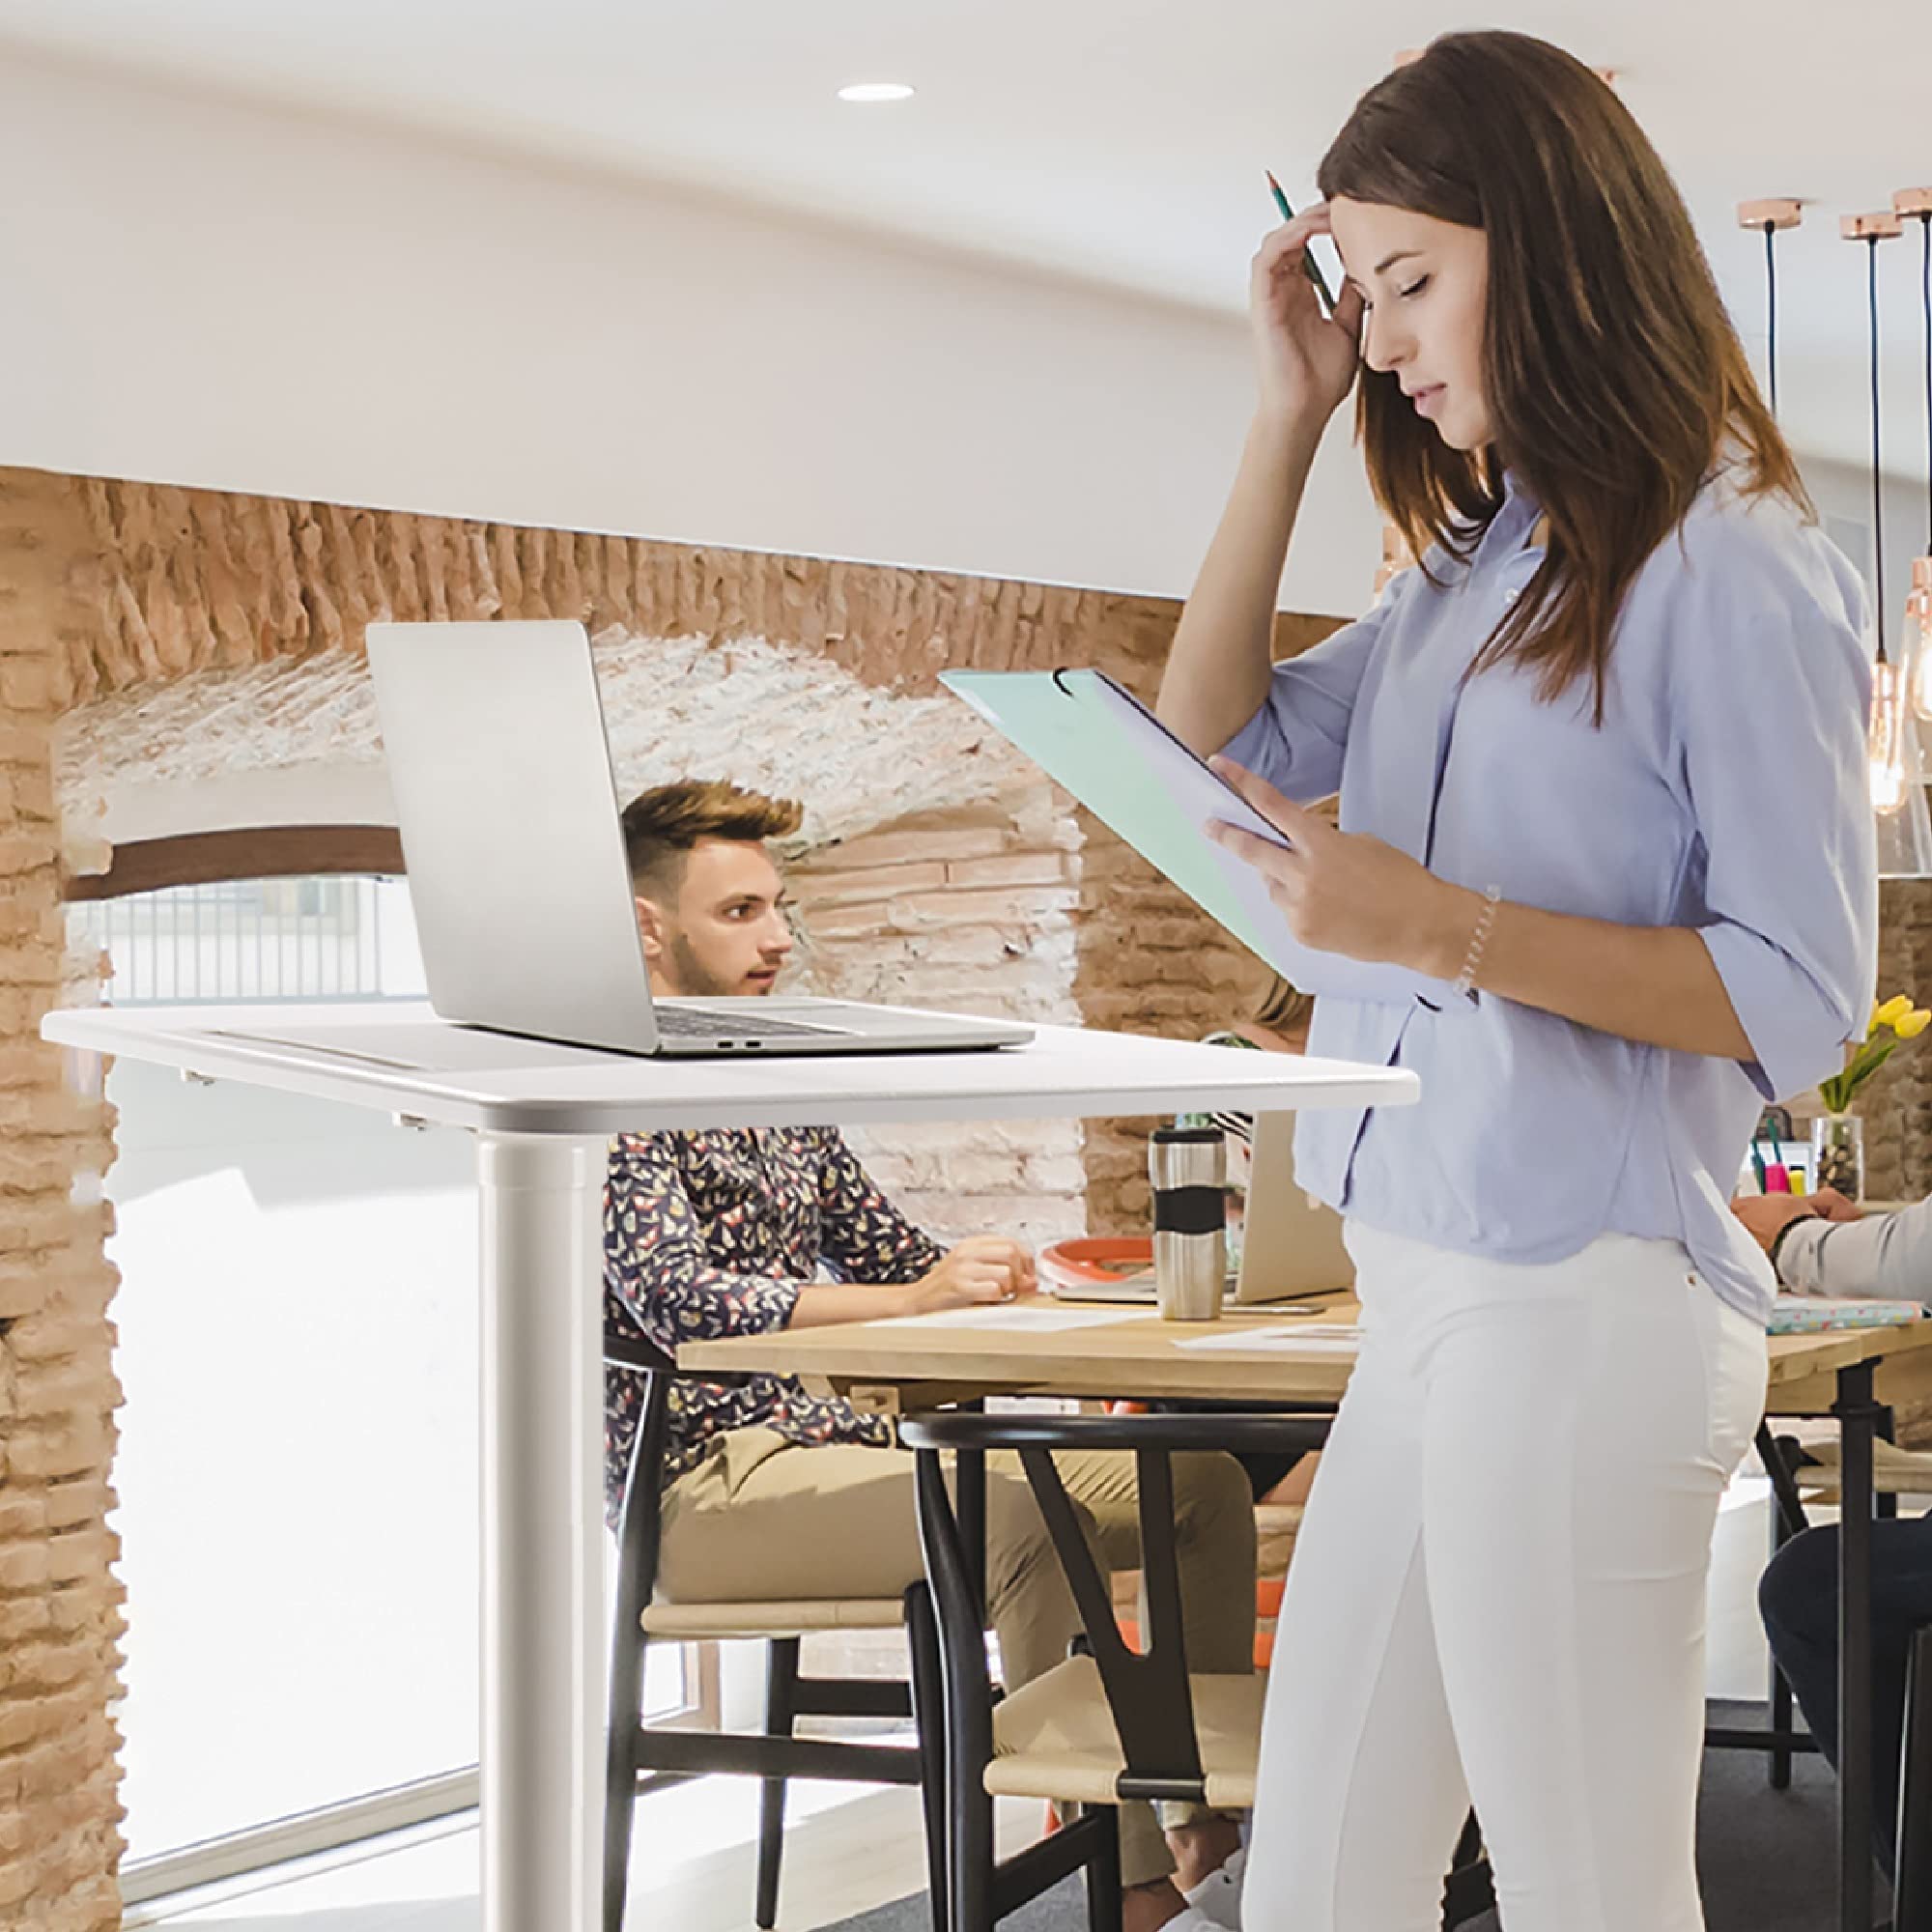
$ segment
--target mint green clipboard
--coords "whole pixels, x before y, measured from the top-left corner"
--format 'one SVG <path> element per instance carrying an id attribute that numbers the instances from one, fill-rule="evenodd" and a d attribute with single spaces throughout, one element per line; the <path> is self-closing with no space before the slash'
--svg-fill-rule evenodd
<path id="1" fill-rule="evenodd" d="M 1218 818 L 1284 845 L 1289 842 L 1116 681 L 1091 668 L 1046 672 L 944 671 L 940 680 L 1250 950 L 1301 989 L 1361 999 L 1406 1001 L 1434 983 L 1400 966 L 1360 962 L 1308 948 L 1294 937 L 1258 874 L 1208 838 L 1206 827 Z"/>

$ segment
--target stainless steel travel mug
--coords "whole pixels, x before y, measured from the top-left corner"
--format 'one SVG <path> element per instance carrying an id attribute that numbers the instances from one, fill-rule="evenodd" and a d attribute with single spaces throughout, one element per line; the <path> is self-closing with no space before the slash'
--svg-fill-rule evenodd
<path id="1" fill-rule="evenodd" d="M 1162 1320 L 1181 1321 L 1212 1321 L 1220 1317 L 1226 1274 L 1226 1147 L 1221 1129 L 1209 1128 L 1159 1128 L 1150 1138 L 1149 1152 L 1150 1177 L 1153 1194 L 1153 1254 L 1157 1304 Z"/>

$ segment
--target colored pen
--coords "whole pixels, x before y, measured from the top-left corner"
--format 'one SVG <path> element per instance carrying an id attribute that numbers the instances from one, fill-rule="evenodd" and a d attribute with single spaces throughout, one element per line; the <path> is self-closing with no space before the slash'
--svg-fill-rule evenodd
<path id="1" fill-rule="evenodd" d="M 1304 246 L 1302 261 L 1304 271 L 1316 289 L 1325 314 L 1333 315 L 1336 304 L 1311 248 Z M 1278 182 L 1270 170 L 1264 170 L 1275 203 L 1285 222 L 1293 219 L 1293 211 Z"/>

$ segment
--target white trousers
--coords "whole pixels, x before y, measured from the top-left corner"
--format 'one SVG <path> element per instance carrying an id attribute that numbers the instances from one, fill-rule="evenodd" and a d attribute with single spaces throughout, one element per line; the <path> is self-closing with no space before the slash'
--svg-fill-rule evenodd
<path id="1" fill-rule="evenodd" d="M 1244 1932 L 1435 1932 L 1445 1872 L 1471 1802 L 1492 1861 L 1504 1932 L 1701 1932 L 1692 1835 L 1701 1744 L 1706 1576 L 1717 1505 L 1759 1421 L 1767 1373 L 1764 1335 L 1695 1276 L 1679 1243 L 1605 1235 L 1563 1264 L 1500 1264 L 1350 1224 L 1363 1311 L 1363 1350 L 1316 1480 L 1291 1568 L 1266 1708 L 1245 1897 Z"/>

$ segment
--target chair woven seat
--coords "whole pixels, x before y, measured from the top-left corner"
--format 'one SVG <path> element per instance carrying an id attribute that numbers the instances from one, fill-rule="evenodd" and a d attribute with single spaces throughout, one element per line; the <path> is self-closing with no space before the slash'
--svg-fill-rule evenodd
<path id="1" fill-rule="evenodd" d="M 1092 1657 L 1074 1657 L 1005 1697 L 993 1712 L 994 1756 L 984 1771 L 987 1794 L 1094 1804 L 1117 1804 L 1117 1783 L 1125 1763 L 1097 1665 Z M 1244 1809 L 1252 1806 L 1266 1679 L 1264 1674 L 1189 1674 L 1189 1684 L 1208 1805 L 1216 1809 Z"/>
<path id="2" fill-rule="evenodd" d="M 757 1603 L 703 1604 L 653 1603 L 642 1612 L 641 1627 L 650 1636 L 688 1640 L 799 1635 L 827 1631 L 897 1630 L 904 1625 L 904 1608 L 901 1600 L 847 1600 L 828 1599 Z"/>
<path id="3" fill-rule="evenodd" d="M 1907 1450 L 1879 1438 L 1872 1443 L 1873 1488 L 1877 1494 L 1932 1494 L 1932 1452 Z M 1811 1463 L 1798 1466 L 1792 1473 L 1802 1495 L 1823 1502 L 1838 1501 L 1840 1446 L 1835 1440 L 1805 1445 Z"/>

